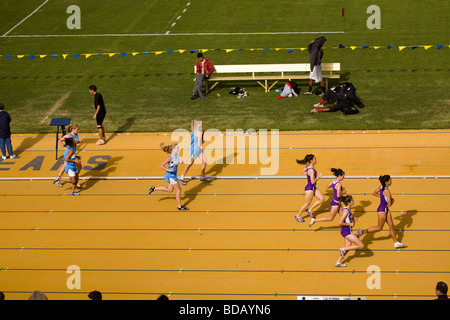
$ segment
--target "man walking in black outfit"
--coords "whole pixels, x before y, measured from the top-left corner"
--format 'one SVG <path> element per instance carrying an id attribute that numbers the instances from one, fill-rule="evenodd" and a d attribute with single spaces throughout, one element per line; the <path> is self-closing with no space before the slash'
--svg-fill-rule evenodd
<path id="1" fill-rule="evenodd" d="M 94 95 L 94 101 L 95 113 L 93 117 L 96 120 L 99 138 L 99 141 L 95 144 L 100 145 L 104 145 L 106 141 L 105 130 L 103 125 L 103 121 L 106 115 L 106 110 L 102 95 L 98 92 L 97 91 L 97 87 L 94 85 L 90 85 L 89 90 L 90 94 Z"/>

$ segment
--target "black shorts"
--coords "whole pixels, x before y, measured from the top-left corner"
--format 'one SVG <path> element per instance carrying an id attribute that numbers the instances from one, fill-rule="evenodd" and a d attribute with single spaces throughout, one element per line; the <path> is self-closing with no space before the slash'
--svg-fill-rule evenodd
<path id="1" fill-rule="evenodd" d="M 106 115 L 106 111 L 99 111 L 97 114 L 96 119 L 97 125 L 100 126 L 103 124 L 104 119 Z"/>

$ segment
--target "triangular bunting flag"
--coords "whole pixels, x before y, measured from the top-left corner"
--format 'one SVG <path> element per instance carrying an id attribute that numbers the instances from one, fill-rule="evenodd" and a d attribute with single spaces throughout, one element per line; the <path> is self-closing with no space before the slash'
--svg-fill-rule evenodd
<path id="1" fill-rule="evenodd" d="M 277 51 L 281 50 L 281 48 L 275 48 L 276 52 Z"/>
<path id="2" fill-rule="evenodd" d="M 411 49 L 415 49 L 419 47 L 417 46 L 412 46 Z"/>
<path id="3" fill-rule="evenodd" d="M 399 46 L 399 51 L 401 51 L 407 47 L 405 46 Z"/>
<path id="4" fill-rule="evenodd" d="M 46 57 L 48 55 L 39 55 L 39 56 L 41 59 Z"/>
<path id="5" fill-rule="evenodd" d="M 67 54 L 63 54 L 62 53 L 63 59 L 67 59 L 65 58 L 69 55 Z"/>
<path id="6" fill-rule="evenodd" d="M 144 55 L 147 55 L 151 53 L 152 52 L 144 52 Z"/>
<path id="7" fill-rule="evenodd" d="M 13 57 L 12 55 L 8 55 L 6 56 L 7 60 L 8 60 Z"/>
<path id="8" fill-rule="evenodd" d="M 443 45 L 437 45 L 437 50 L 438 50 L 444 47 Z"/>
<path id="9" fill-rule="evenodd" d="M 226 53 L 232 52 L 234 49 L 225 49 Z"/>
<path id="10" fill-rule="evenodd" d="M 120 56 L 121 54 L 122 58 L 126 56 L 128 54 L 126 53 L 121 53 Z"/>
<path id="11" fill-rule="evenodd" d="M 169 54 L 173 53 L 173 50 L 169 51 L 166 52 Z"/>
<path id="12" fill-rule="evenodd" d="M 263 51 L 267 51 L 271 49 L 268 48 L 263 48 Z"/>
<path id="13" fill-rule="evenodd" d="M 205 53 L 210 49 L 200 49 L 199 51 L 203 53 Z"/>
<path id="14" fill-rule="evenodd" d="M 390 45 L 385 48 L 390 49 L 394 47 L 392 46 L 390 46 Z"/>
<path id="15" fill-rule="evenodd" d="M 427 50 L 433 46 L 429 45 L 428 46 L 424 46 L 424 49 Z"/>
<path id="16" fill-rule="evenodd" d="M 373 48 L 376 50 L 382 47 L 378 46 L 374 46 Z"/>
<path id="17" fill-rule="evenodd" d="M 363 49 L 365 49 L 369 48 L 369 46 L 362 46 Z"/>
<path id="18" fill-rule="evenodd" d="M 74 59 L 77 60 L 80 56 L 82 54 L 74 54 Z"/>
<path id="19" fill-rule="evenodd" d="M 345 48 L 345 45 L 344 47 L 341 43 L 339 46 L 339 48 Z"/>
<path id="20" fill-rule="evenodd" d="M 50 56 L 52 57 L 51 58 L 53 59 L 58 56 L 55 54 Z"/>
<path id="21" fill-rule="evenodd" d="M 295 50 L 293 49 L 288 49 L 288 51 L 286 52 L 290 53 Z"/>
<path id="22" fill-rule="evenodd" d="M 113 57 L 116 53 L 109 53 L 109 55 L 108 53 L 109 57 Z"/>
<path id="23" fill-rule="evenodd" d="M 197 51 L 198 50 L 190 50 L 190 53 L 193 53 Z"/>
<path id="24" fill-rule="evenodd" d="M 138 52 L 132 52 L 132 55 L 135 56 L 140 53 Z"/>
<path id="25" fill-rule="evenodd" d="M 155 55 L 159 55 L 163 53 L 165 51 L 158 51 L 153 53 L 155 53 Z"/>
<path id="26" fill-rule="evenodd" d="M 244 49 L 238 49 L 239 52 L 246 50 Z"/>
<path id="27" fill-rule="evenodd" d="M 354 50 L 358 47 L 355 46 L 350 46 L 351 49 Z"/>
<path id="28" fill-rule="evenodd" d="M 17 59 L 18 58 L 20 59 L 24 57 L 24 55 L 17 55 Z"/>
<path id="29" fill-rule="evenodd" d="M 179 49 L 178 52 L 180 53 L 184 53 L 186 50 Z"/>
<path id="30" fill-rule="evenodd" d="M 35 57 L 35 55 L 31 55 L 29 56 L 30 60 L 33 60 Z"/>
<path id="31" fill-rule="evenodd" d="M 300 48 L 301 51 L 303 51 L 307 49 L 308 48 Z"/>
<path id="32" fill-rule="evenodd" d="M 84 54 L 86 59 L 90 57 L 91 56 L 93 55 L 91 54 Z"/>

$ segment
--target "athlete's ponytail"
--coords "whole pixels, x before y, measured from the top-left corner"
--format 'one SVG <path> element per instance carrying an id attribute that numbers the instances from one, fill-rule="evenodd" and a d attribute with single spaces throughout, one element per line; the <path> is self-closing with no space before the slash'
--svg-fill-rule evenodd
<path id="1" fill-rule="evenodd" d="M 384 175 L 379 177 L 379 180 L 382 186 L 382 191 L 384 191 L 386 187 L 386 183 L 391 179 L 390 175 Z"/>
<path id="2" fill-rule="evenodd" d="M 346 173 L 341 169 L 332 168 L 331 171 L 336 177 L 338 177 Z"/>
<path id="3" fill-rule="evenodd" d="M 353 199 L 354 198 L 350 195 L 342 195 L 344 196 L 340 196 L 339 199 L 342 202 L 346 205 L 348 205 Z"/>
<path id="4" fill-rule="evenodd" d="M 162 143 L 161 142 L 160 147 L 164 152 L 171 154 L 173 149 L 177 144 L 175 143 L 169 145 L 164 143 Z"/>
<path id="5" fill-rule="evenodd" d="M 299 164 L 308 164 L 313 160 L 315 156 L 312 154 L 307 154 L 303 160 L 296 159 L 298 160 L 295 161 Z"/>

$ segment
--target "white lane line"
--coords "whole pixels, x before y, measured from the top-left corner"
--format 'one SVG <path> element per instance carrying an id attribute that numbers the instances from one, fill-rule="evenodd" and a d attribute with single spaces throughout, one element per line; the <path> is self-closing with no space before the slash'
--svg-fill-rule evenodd
<path id="1" fill-rule="evenodd" d="M 136 34 L 83 34 L 49 35 L 12 35 L 10 36 L 4 35 L 1 37 L 12 38 L 40 38 L 55 37 L 55 38 L 62 37 L 60 38 L 67 37 L 140 37 L 163 36 L 224 36 L 247 35 L 288 35 L 311 34 L 342 34 L 346 32 L 342 31 L 308 31 L 304 32 L 300 31 L 298 32 L 248 32 L 226 33 L 160 33 Z"/>
<path id="2" fill-rule="evenodd" d="M 44 3 L 43 3 L 39 6 L 30 14 L 21 21 L 8 31 L 4 34 L 1 36 L 4 37 L 8 35 L 8 34 L 25 21 L 29 18 L 35 13 L 50 0 L 45 0 Z"/>

